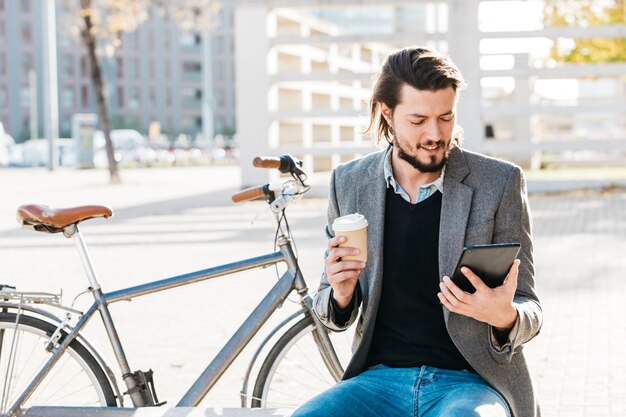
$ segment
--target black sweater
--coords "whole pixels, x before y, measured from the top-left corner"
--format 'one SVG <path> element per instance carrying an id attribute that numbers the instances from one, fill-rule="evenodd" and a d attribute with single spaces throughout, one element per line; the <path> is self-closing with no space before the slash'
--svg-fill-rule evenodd
<path id="1" fill-rule="evenodd" d="M 453 343 L 446 329 L 441 305 L 437 296 L 439 289 L 438 253 L 440 218 L 442 194 L 438 191 L 424 201 L 414 204 L 407 202 L 390 187 L 387 192 L 385 214 L 382 293 L 379 304 L 372 343 L 368 358 L 369 365 L 382 364 L 394 367 L 416 367 L 424 365 L 447 369 L 472 369 Z"/>

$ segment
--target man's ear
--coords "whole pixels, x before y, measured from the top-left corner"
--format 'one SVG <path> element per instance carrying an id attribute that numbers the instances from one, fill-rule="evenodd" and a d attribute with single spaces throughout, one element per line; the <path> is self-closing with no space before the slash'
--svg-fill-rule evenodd
<path id="1" fill-rule="evenodd" d="M 392 115 L 393 113 L 391 109 L 386 104 L 381 102 L 380 104 L 379 102 L 381 112 L 383 116 L 389 125 L 393 124 L 392 123 Z"/>

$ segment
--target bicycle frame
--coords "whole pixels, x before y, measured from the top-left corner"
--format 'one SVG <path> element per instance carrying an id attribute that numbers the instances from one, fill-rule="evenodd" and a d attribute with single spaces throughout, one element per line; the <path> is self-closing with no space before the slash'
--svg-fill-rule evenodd
<path id="1" fill-rule="evenodd" d="M 190 407 L 197 406 L 276 309 L 280 307 L 294 288 L 299 293 L 304 311 L 312 316 L 325 351 L 325 355 L 335 369 L 341 369 L 328 335 L 323 326 L 312 311 L 312 301 L 308 294 L 308 289 L 299 269 L 296 256 L 293 252 L 290 240 L 283 235 L 278 240 L 280 251 L 244 260 L 123 289 L 108 293 L 102 292 L 91 267 L 82 238 L 77 228 L 71 232 L 74 236 L 90 281 L 95 300 L 89 309 L 82 315 L 74 328 L 63 340 L 48 361 L 8 411 L 9 416 L 16 415 L 21 408 L 57 362 L 70 343 L 74 340 L 96 312 L 100 313 L 104 326 L 122 372 L 122 377 L 130 391 L 135 385 L 124 351 L 108 309 L 109 304 L 142 296 L 238 272 L 271 266 L 284 261 L 287 265 L 287 270 L 257 306 L 178 402 L 176 407 Z M 142 406 L 141 399 L 130 394 L 134 406 Z M 46 407 L 37 406 L 39 413 Z M 57 413 L 60 407 L 54 407 Z"/>

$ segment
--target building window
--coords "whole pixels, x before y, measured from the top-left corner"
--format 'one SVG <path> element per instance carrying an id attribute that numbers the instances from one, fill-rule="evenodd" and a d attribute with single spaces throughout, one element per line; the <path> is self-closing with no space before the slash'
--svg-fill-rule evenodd
<path id="1" fill-rule="evenodd" d="M 20 8 L 22 13 L 29 13 L 31 9 L 31 0 L 21 0 L 20 3 Z"/>
<path id="2" fill-rule="evenodd" d="M 74 105 L 74 92 L 72 88 L 67 87 L 62 89 L 61 96 L 61 104 L 62 108 L 68 109 L 73 107 Z"/>
<path id="3" fill-rule="evenodd" d="M 122 86 L 118 86 L 117 91 L 117 96 L 118 106 L 119 108 L 123 108 L 125 104 L 124 101 L 124 90 Z"/>
<path id="4" fill-rule="evenodd" d="M 61 31 L 60 31 L 58 32 L 57 33 L 58 44 L 60 47 L 67 48 L 71 48 L 73 44 L 73 41 L 69 34 L 66 34 Z"/>
<path id="5" fill-rule="evenodd" d="M 188 33 L 182 33 L 180 36 L 180 45 L 184 47 L 194 47 L 200 45 L 201 41 L 201 40 L 200 36 L 195 34 L 190 33 L 186 32 Z"/>
<path id="6" fill-rule="evenodd" d="M 0 0 L 0 11 L 4 11 L 5 9 L 5 2 L 4 0 Z"/>
<path id="7" fill-rule="evenodd" d="M 6 39 L 6 28 L 4 20 L 0 20 L 0 45 L 5 43 Z"/>
<path id="8" fill-rule="evenodd" d="M 29 23 L 23 23 L 21 29 L 21 38 L 22 42 L 27 43 L 31 43 L 32 41 L 32 37 L 31 24 Z"/>
<path id="9" fill-rule="evenodd" d="M 0 107 L 3 107 L 8 105 L 8 99 L 7 101 L 8 96 L 6 87 L 5 86 L 1 86 L 3 87 L 0 87 Z"/>
<path id="10" fill-rule="evenodd" d="M 123 58 L 121 57 L 117 57 L 116 60 L 116 70 L 117 78 L 119 79 L 123 78 L 124 71 L 123 70 Z"/>
<path id="11" fill-rule="evenodd" d="M 169 31 L 165 31 L 164 36 L 164 46 L 166 50 L 169 50 L 171 47 L 171 35 Z"/>
<path id="12" fill-rule="evenodd" d="M 136 80 L 138 77 L 138 68 L 139 64 L 138 59 L 129 59 L 127 63 L 128 75 L 129 76 L 131 80 Z"/>
<path id="13" fill-rule="evenodd" d="M 89 75 L 89 67 L 87 59 L 87 57 L 83 55 L 80 59 L 80 68 L 81 76 L 84 77 L 88 77 Z"/>
<path id="14" fill-rule="evenodd" d="M 197 101 L 200 101 L 202 98 L 202 90 L 197 88 L 190 87 L 186 87 L 182 89 L 182 96 L 190 103 Z"/>
<path id="15" fill-rule="evenodd" d="M 148 41 L 148 47 L 150 51 L 154 51 L 155 49 L 155 36 L 154 31 L 150 31 L 148 35 L 149 36 Z"/>
<path id="16" fill-rule="evenodd" d="M 138 109 L 140 106 L 140 99 L 139 92 L 138 88 L 134 87 L 130 89 L 128 104 L 129 109 Z"/>
<path id="17" fill-rule="evenodd" d="M 30 88 L 27 86 L 22 86 L 20 90 L 20 106 L 23 108 L 28 108 L 30 105 Z"/>
<path id="18" fill-rule="evenodd" d="M 33 58 L 31 53 L 25 53 L 23 54 L 22 55 L 22 70 L 23 74 L 27 75 L 28 73 L 33 67 L 32 62 L 33 64 Z"/>
<path id="19" fill-rule="evenodd" d="M 0 52 L 0 75 L 5 75 L 7 70 L 6 65 L 6 55 L 5 57 L 4 53 Z"/>
<path id="20" fill-rule="evenodd" d="M 73 77 L 74 73 L 73 62 L 73 56 L 71 55 L 64 55 L 62 58 L 62 66 L 63 64 L 62 70 L 64 74 L 64 75 L 68 76 Z"/>
<path id="21" fill-rule="evenodd" d="M 184 72 L 193 73 L 197 73 L 202 71 L 202 66 L 200 62 L 183 62 L 182 67 L 182 68 Z"/>
<path id="22" fill-rule="evenodd" d="M 89 90 L 87 85 L 82 85 L 81 88 L 81 106 L 86 110 L 89 106 Z"/>
<path id="23" fill-rule="evenodd" d="M 149 62 L 149 75 L 150 79 L 154 80 L 156 77 L 156 73 L 155 75 L 156 69 L 156 67 L 153 59 L 150 59 Z"/>

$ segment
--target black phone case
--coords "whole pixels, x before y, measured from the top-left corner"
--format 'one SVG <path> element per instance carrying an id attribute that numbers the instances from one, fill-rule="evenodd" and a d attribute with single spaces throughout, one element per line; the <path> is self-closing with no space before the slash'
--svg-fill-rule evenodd
<path id="1" fill-rule="evenodd" d="M 495 244 L 471 246 L 464 247 L 462 254 L 451 278 L 454 283 L 465 292 L 474 293 L 475 289 L 466 277 L 461 273 L 460 269 L 465 266 L 472 270 L 488 287 L 493 288 L 502 285 L 513 262 L 516 258 L 521 246 L 519 243 L 507 243 L 503 244 Z"/>

